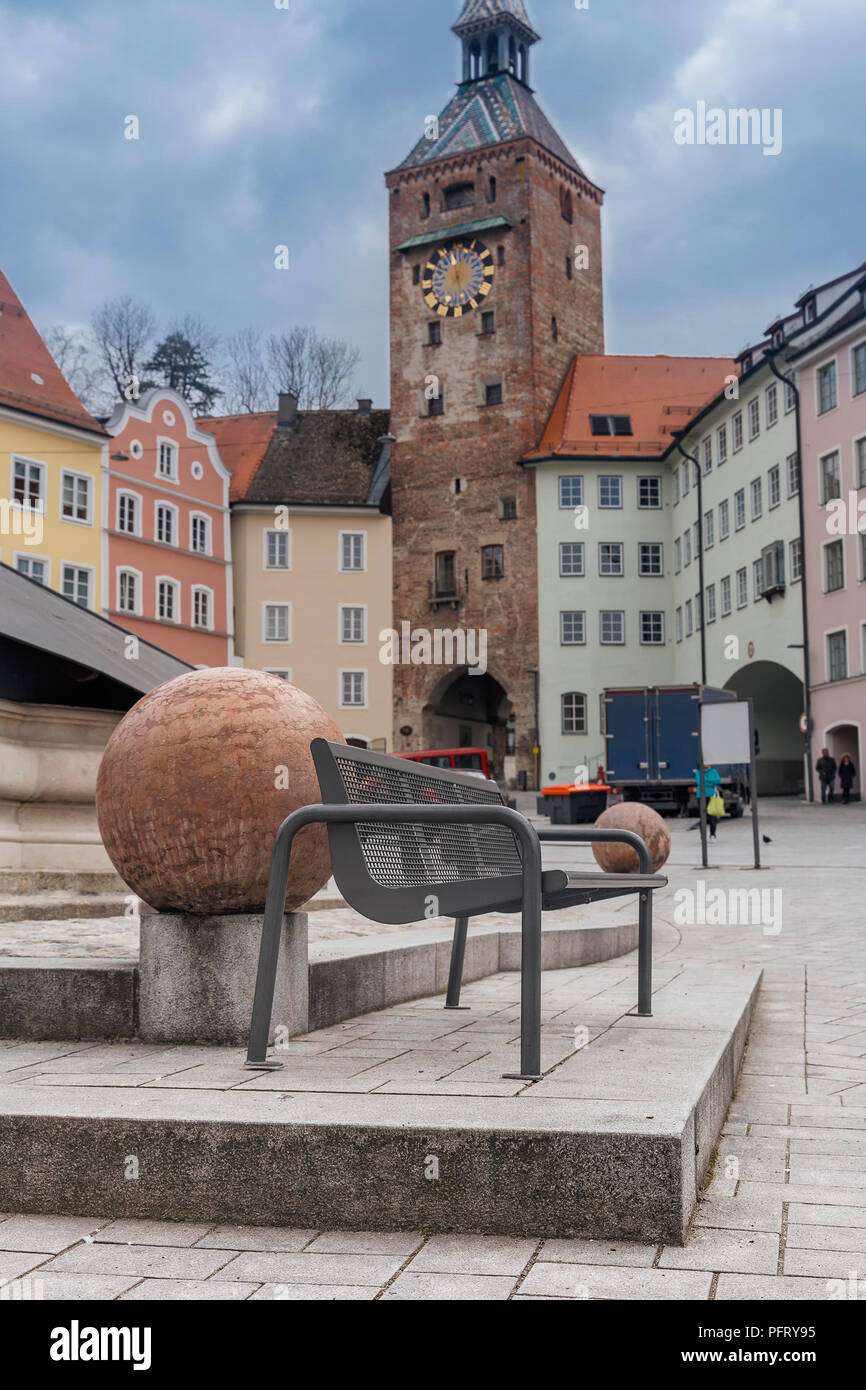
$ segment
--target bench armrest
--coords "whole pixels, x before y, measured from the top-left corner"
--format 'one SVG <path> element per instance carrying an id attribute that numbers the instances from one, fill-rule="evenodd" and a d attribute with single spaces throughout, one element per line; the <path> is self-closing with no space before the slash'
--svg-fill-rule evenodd
<path id="1" fill-rule="evenodd" d="M 611 842 L 628 844 L 638 853 L 640 872 L 651 875 L 655 872 L 651 854 L 645 841 L 634 832 L 626 830 L 559 826 L 539 828 L 536 832 L 540 841 L 570 841 L 590 843 L 595 842 Z"/>

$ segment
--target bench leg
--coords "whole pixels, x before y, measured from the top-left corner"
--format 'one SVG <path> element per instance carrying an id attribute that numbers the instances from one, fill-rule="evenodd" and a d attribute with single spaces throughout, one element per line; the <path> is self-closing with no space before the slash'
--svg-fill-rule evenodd
<path id="1" fill-rule="evenodd" d="M 517 1079 L 535 1081 L 542 1079 L 541 1060 L 541 963 L 542 957 L 541 940 L 542 922 L 540 880 L 540 857 L 539 853 L 536 885 L 531 893 L 524 887 L 521 940 L 521 1035 L 519 1072 L 503 1074 L 504 1079 Z"/>
<path id="2" fill-rule="evenodd" d="M 638 972 L 638 1015 L 652 1017 L 652 892 L 648 890 L 639 894 L 639 949 Z"/>
<path id="3" fill-rule="evenodd" d="M 446 1001 L 444 1007 L 448 1009 L 457 1009 L 468 1007 L 460 1005 L 460 999 L 468 923 L 468 918 L 464 916 L 455 918 L 455 924 L 450 964 Z"/>

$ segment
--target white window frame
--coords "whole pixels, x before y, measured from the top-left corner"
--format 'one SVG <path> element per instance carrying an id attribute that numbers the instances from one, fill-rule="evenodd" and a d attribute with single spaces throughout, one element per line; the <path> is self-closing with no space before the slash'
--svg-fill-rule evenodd
<path id="1" fill-rule="evenodd" d="M 214 591 L 208 586 L 197 584 L 191 586 L 190 597 L 190 626 L 198 631 L 214 631 L 215 624 L 214 619 Z M 206 595 L 208 602 L 208 621 L 204 623 L 197 623 L 195 616 L 195 604 L 197 595 Z"/>
<path id="2" fill-rule="evenodd" d="M 718 465 L 721 466 L 727 461 L 728 453 L 727 424 L 726 423 L 719 426 L 716 431 L 717 441 L 717 447 Z"/>
<path id="3" fill-rule="evenodd" d="M 266 645 L 291 645 L 293 632 L 293 605 L 291 601 L 283 601 L 275 602 L 271 600 L 263 600 L 262 605 L 262 615 L 261 620 L 262 642 Z M 287 609 L 286 638 L 274 637 L 267 637 L 267 617 L 269 608 Z"/>
<path id="4" fill-rule="evenodd" d="M 866 381 L 862 390 L 858 391 L 855 389 L 856 385 L 856 365 L 855 360 L 857 351 L 861 349 L 866 357 L 866 338 L 859 342 L 852 345 L 850 349 L 850 379 L 851 383 L 850 394 L 852 399 L 855 399 L 866 392 Z"/>
<path id="5" fill-rule="evenodd" d="M 625 610 L 599 610 L 599 644 L 605 646 L 625 646 L 626 642 L 626 631 Z M 620 627 L 621 633 L 621 637 L 616 640 L 606 640 L 604 637 L 604 618 L 607 616 L 618 616 L 621 621 Z"/>
<path id="6" fill-rule="evenodd" d="M 839 375 L 837 359 L 835 356 L 816 366 L 814 381 L 815 381 L 815 410 L 817 419 L 839 408 Z M 824 411 L 821 407 L 821 387 L 822 373 L 829 370 L 833 368 L 835 402 Z"/>
<path id="7" fill-rule="evenodd" d="M 664 546 L 662 541 L 638 541 L 638 578 L 659 578 L 664 577 Z M 644 546 L 657 548 L 660 567 L 658 570 L 643 568 L 642 550 Z"/>
<path id="8" fill-rule="evenodd" d="M 560 610 L 560 646 L 570 647 L 575 646 L 586 646 L 586 632 L 587 628 L 586 619 L 586 610 L 581 610 L 566 609 L 568 610 Z M 565 636 L 565 619 L 574 615 L 578 615 L 581 619 L 581 624 L 582 636 L 576 640 L 567 640 Z"/>
<path id="9" fill-rule="evenodd" d="M 850 649 L 848 625 L 825 631 L 824 636 L 825 662 L 825 676 L 826 682 L 835 684 L 839 681 L 848 679 L 851 675 L 850 664 Z M 834 678 L 831 674 L 830 643 L 831 637 L 843 635 L 845 640 L 845 658 L 846 672 L 845 676 Z"/>
<path id="10" fill-rule="evenodd" d="M 10 453 L 10 489 L 9 493 L 10 505 L 14 500 L 15 477 L 15 463 L 23 464 L 28 470 L 35 467 L 39 472 L 39 501 L 37 509 L 38 514 L 45 516 L 47 511 L 47 465 L 43 462 L 18 453 Z"/>
<path id="11" fill-rule="evenodd" d="M 749 442 L 752 442 L 760 436 L 760 400 L 759 396 L 755 396 L 747 403 L 748 436 Z"/>
<path id="12" fill-rule="evenodd" d="M 559 542 L 559 577 L 570 579 L 578 577 L 585 577 L 586 571 L 586 565 L 585 542 L 579 541 Z M 563 571 L 563 557 L 565 546 L 573 547 L 577 547 L 580 555 L 580 570 Z"/>
<path id="13" fill-rule="evenodd" d="M 132 616 L 142 616 L 143 610 L 143 572 L 129 565 L 121 565 L 117 567 L 115 578 L 115 608 L 117 612 Z M 136 595 L 134 607 L 130 609 L 121 607 L 121 578 L 124 574 L 132 576 L 136 582 Z"/>
<path id="14" fill-rule="evenodd" d="M 637 506 L 639 510 L 650 510 L 654 511 L 663 509 L 663 478 L 659 475 L 639 475 L 637 479 Z M 646 503 L 641 501 L 641 483 L 651 483 L 656 485 L 658 497 L 658 502 Z"/>
<path id="15" fill-rule="evenodd" d="M 558 509 L 570 511 L 579 506 L 584 506 L 584 475 L 567 474 L 558 476 L 557 487 Z M 578 490 L 580 497 L 580 502 L 563 502 L 564 483 L 573 484 L 578 484 Z"/>
<path id="16" fill-rule="evenodd" d="M 802 558 L 803 550 L 801 537 L 797 536 L 792 539 L 789 544 L 789 567 L 791 583 L 801 582 L 802 578 L 803 568 Z M 795 554 L 799 556 L 799 564 L 795 566 Z"/>
<path id="17" fill-rule="evenodd" d="M 598 510 L 621 510 L 623 507 L 623 476 L 610 474 L 598 474 L 597 484 Z M 602 483 L 618 483 L 618 493 L 619 501 L 615 503 L 602 502 Z"/>
<path id="18" fill-rule="evenodd" d="M 743 412 L 740 408 L 738 411 L 734 412 L 731 418 L 731 432 L 732 436 L 731 441 L 731 451 L 735 454 L 741 451 L 744 446 Z"/>
<path id="19" fill-rule="evenodd" d="M 338 537 L 338 570 L 342 573 L 365 573 L 367 569 L 368 536 L 366 530 L 356 530 L 340 530 Z M 360 567 L 344 567 L 343 562 L 343 547 L 344 537 L 361 536 L 361 553 L 362 563 Z"/>
<path id="20" fill-rule="evenodd" d="M 366 709 L 369 707 L 368 672 L 366 668 L 340 668 L 338 675 L 338 708 L 352 710 Z M 344 679 L 348 676 L 360 676 L 362 680 L 363 701 L 359 702 L 353 701 L 347 703 L 344 699 Z"/>
<path id="21" fill-rule="evenodd" d="M 262 536 L 262 568 L 264 572 L 275 573 L 289 573 L 292 569 L 293 552 L 292 539 L 292 530 L 269 526 L 263 529 Z M 271 535 L 286 536 L 286 552 L 287 562 L 285 566 L 269 564 L 269 539 Z"/>
<path id="22" fill-rule="evenodd" d="M 32 551 L 13 551 L 12 566 L 17 573 L 24 573 L 18 569 L 18 559 L 41 562 L 45 567 L 45 578 L 41 581 L 33 581 L 41 583 L 45 587 L 50 587 L 51 573 L 51 562 L 50 558 Z M 32 579 L 32 574 L 24 576 Z"/>
<path id="23" fill-rule="evenodd" d="M 141 538 L 142 534 L 143 504 L 143 499 L 141 494 L 128 488 L 123 488 L 117 490 L 116 497 L 115 520 L 115 529 L 119 535 L 136 537 Z M 135 504 L 135 525 L 132 530 L 122 529 L 120 523 L 121 499 L 132 500 Z"/>
<path id="24" fill-rule="evenodd" d="M 263 668 L 265 673 L 272 675 L 290 682 L 292 681 L 292 668 Z"/>
<path id="25" fill-rule="evenodd" d="M 818 457 L 818 470 L 819 504 L 824 507 L 834 500 L 842 499 L 844 486 L 843 474 L 842 451 L 840 447 L 835 446 L 822 454 Z M 838 486 L 838 492 L 835 498 L 825 497 L 825 472 L 824 463 L 835 458 L 837 464 Z"/>
<path id="26" fill-rule="evenodd" d="M 738 611 L 748 606 L 748 572 L 747 567 L 741 567 L 737 569 L 735 577 L 735 599 L 736 607 Z M 744 580 L 741 586 L 741 576 Z"/>
<path id="27" fill-rule="evenodd" d="M 666 645 L 666 627 L 665 614 L 664 610 L 641 610 L 639 613 L 639 645 L 659 647 Z M 645 618 L 661 618 L 661 636 L 659 640 L 649 640 L 645 638 L 643 628 L 643 622 Z"/>
<path id="28" fill-rule="evenodd" d="M 167 575 L 157 575 L 155 579 L 154 588 L 155 601 L 154 614 L 156 621 L 171 626 L 182 626 L 182 584 L 176 577 Z M 175 600 L 176 616 L 172 618 L 161 617 L 159 612 L 160 606 L 160 587 L 162 583 L 171 585 L 175 592 Z"/>
<path id="29" fill-rule="evenodd" d="M 359 647 L 367 645 L 368 641 L 368 604 L 338 603 L 338 644 Z M 354 611 L 360 610 L 362 617 L 362 637 L 358 639 L 349 639 L 344 636 L 344 614 L 349 610 Z"/>
<path id="30" fill-rule="evenodd" d="M 800 473 L 799 457 L 796 451 L 786 456 L 786 487 L 788 500 L 799 494 L 801 484 Z M 797 486 L 791 486 L 794 482 Z"/>
<path id="31" fill-rule="evenodd" d="M 91 474 L 63 467 L 60 471 L 59 500 L 58 518 L 63 523 L 89 527 L 93 527 L 94 479 Z M 75 517 L 65 516 L 63 511 L 64 503 L 64 483 L 67 478 L 72 479 L 74 484 L 82 480 L 86 486 L 87 515 L 85 520 Z"/>
<path id="32" fill-rule="evenodd" d="M 778 383 L 774 382 L 768 385 L 765 389 L 765 405 L 766 427 L 769 431 L 778 421 Z"/>
<path id="33" fill-rule="evenodd" d="M 724 498 L 718 505 L 718 526 L 719 542 L 721 543 L 730 537 L 730 503 L 728 498 Z"/>
<path id="34" fill-rule="evenodd" d="M 189 548 L 190 552 L 197 555 L 213 556 L 213 531 L 212 518 L 206 513 L 199 511 L 192 511 L 189 517 Z M 194 525 L 196 521 L 204 523 L 205 531 L 205 548 L 201 550 L 194 548 Z"/>
<path id="35" fill-rule="evenodd" d="M 568 691 L 562 693 L 560 699 L 560 710 L 561 714 L 560 729 L 561 735 L 565 737 L 584 736 L 588 733 L 588 702 L 586 693 L 578 691 Z M 576 705 L 575 710 L 582 710 L 582 716 L 581 727 L 566 729 L 566 709 L 565 702 L 568 698 L 583 702 Z M 576 713 L 571 716 L 574 723 L 578 723 Z"/>
<path id="36" fill-rule="evenodd" d="M 825 595 L 842 593 L 847 587 L 847 559 L 845 541 L 843 537 L 833 537 L 822 543 L 822 591 Z M 832 588 L 829 587 L 829 549 L 838 545 L 841 558 L 841 584 L 837 585 Z"/>
<path id="37" fill-rule="evenodd" d="M 677 643 L 682 642 L 684 633 L 683 610 L 681 606 L 678 606 L 675 611 L 675 639 Z"/>
<path id="38" fill-rule="evenodd" d="M 179 486 L 179 461 L 180 447 L 177 441 L 167 436 L 157 436 L 155 456 L 156 470 L 154 476 L 159 481 Z M 160 469 L 160 455 L 163 444 L 168 446 L 172 449 L 173 470 L 170 474 L 163 473 Z"/>
<path id="39" fill-rule="evenodd" d="M 95 597 L 95 567 L 68 560 L 60 560 L 60 584 L 59 591 L 62 596 L 68 598 L 64 593 L 65 570 L 70 569 L 87 573 L 89 577 L 88 584 L 88 605 L 79 605 L 76 599 L 70 601 L 76 602 L 76 606 L 85 607 L 87 611 L 94 611 Z"/>
<path id="40" fill-rule="evenodd" d="M 767 495 L 768 511 L 771 511 L 780 506 L 782 498 L 781 475 L 780 465 L 777 464 L 770 467 L 767 474 Z M 774 490 L 772 482 L 775 477 L 775 502 L 773 499 Z"/>
<path id="41" fill-rule="evenodd" d="M 177 506 L 166 499 L 156 499 L 154 503 L 154 523 L 153 538 L 156 543 L 171 548 L 178 548 L 179 536 L 179 510 Z M 174 538 L 171 542 L 159 539 L 159 515 L 160 509 L 165 509 L 172 513 L 172 533 Z"/>
<path id="42" fill-rule="evenodd" d="M 732 609 L 733 595 L 731 576 L 726 574 L 720 581 L 720 613 L 723 618 L 731 615 Z"/>
<path id="43" fill-rule="evenodd" d="M 598 542 L 598 571 L 599 577 L 624 577 L 624 542 Z M 608 548 L 614 555 L 618 554 L 619 568 L 605 570 L 603 566 L 602 557 L 604 547 Z"/>

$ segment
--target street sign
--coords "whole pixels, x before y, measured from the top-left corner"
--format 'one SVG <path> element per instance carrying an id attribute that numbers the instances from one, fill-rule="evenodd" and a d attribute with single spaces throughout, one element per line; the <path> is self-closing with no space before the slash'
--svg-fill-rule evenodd
<path id="1" fill-rule="evenodd" d="M 808 731 L 808 720 L 807 716 L 804 712 L 800 717 L 799 725 L 800 731 L 805 735 Z"/>

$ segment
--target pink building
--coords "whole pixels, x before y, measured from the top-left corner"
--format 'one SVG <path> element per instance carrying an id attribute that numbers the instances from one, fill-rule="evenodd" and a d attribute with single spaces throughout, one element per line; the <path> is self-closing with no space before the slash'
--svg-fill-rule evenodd
<path id="1" fill-rule="evenodd" d="M 171 389 L 157 388 L 146 393 L 137 401 L 118 405 L 106 426 L 112 440 L 103 524 L 108 595 L 107 617 L 125 629 L 196 666 L 222 666 L 234 664 L 232 576 L 229 501 L 230 473 L 221 461 L 213 435 L 200 430 L 184 399 Z"/>
<path id="2" fill-rule="evenodd" d="M 858 797 L 863 786 L 866 720 L 866 265 L 862 267 L 838 285 L 835 301 L 825 309 L 803 297 L 805 328 L 797 337 L 793 359 L 800 398 L 802 477 L 809 637 L 813 763 L 825 745 L 838 763 L 845 752 L 850 754 L 859 773 L 853 791 Z"/>

